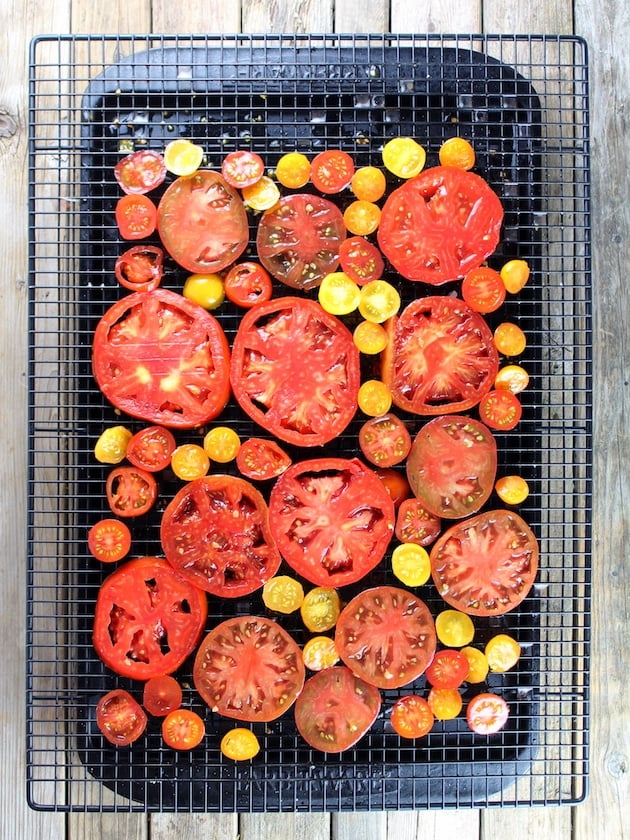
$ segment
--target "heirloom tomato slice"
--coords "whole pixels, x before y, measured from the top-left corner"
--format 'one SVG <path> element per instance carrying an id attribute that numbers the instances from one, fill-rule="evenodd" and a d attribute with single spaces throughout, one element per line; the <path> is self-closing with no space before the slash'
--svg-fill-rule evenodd
<path id="1" fill-rule="evenodd" d="M 491 510 L 455 524 L 442 534 L 431 549 L 430 555 L 433 579 L 440 595 L 452 607 L 470 615 L 483 616 L 501 615 L 518 606 L 528 594 L 534 582 L 538 570 L 539 550 L 537 539 L 528 525 L 516 513 L 505 510 Z"/>
<path id="2" fill-rule="evenodd" d="M 117 162 L 114 168 L 114 173 L 116 180 L 124 192 L 130 194 L 144 194 L 154 189 L 164 181 L 166 176 L 166 167 L 162 155 L 156 151 L 148 149 L 140 149 L 131 153 Z"/>
<path id="3" fill-rule="evenodd" d="M 325 312 L 317 302 L 305 298 L 285 297 L 263 303 L 246 312 L 240 323 L 232 349 L 231 380 L 235 397 L 243 409 L 254 421 L 281 440 L 301 446 L 319 446 L 335 438 L 346 428 L 355 413 L 360 382 L 360 356 L 349 330 L 336 317 Z"/>
<path id="4" fill-rule="evenodd" d="M 170 564 L 183 576 L 202 589 L 220 597 L 243 597 L 260 588 L 277 572 L 281 559 L 270 531 L 267 505 L 261 493 L 247 481 L 238 477 L 226 475 L 210 475 L 192 480 L 180 489 L 165 509 L 161 523 L 161 539 L 163 550 Z"/>
<path id="5" fill-rule="evenodd" d="M 176 262 L 190 272 L 204 274 L 218 272 L 232 263 L 244 252 L 249 240 L 249 225 L 246 211 L 240 195 L 218 173 L 208 170 L 199 170 L 192 175 L 178 178 L 167 188 L 158 206 L 158 229 L 163 245 Z"/>
<path id="6" fill-rule="evenodd" d="M 176 447 L 176 441 L 173 435 L 168 429 L 156 425 L 152 425 L 144 428 L 135 433 L 130 440 L 127 449 L 126 457 L 133 465 L 149 472 L 157 472 L 163 470 L 169 465 L 172 454 Z"/>
<path id="7" fill-rule="evenodd" d="M 92 361 L 94 376 L 103 394 L 115 407 L 132 416 L 167 427 L 189 428 L 201 425 L 218 415 L 225 405 L 229 395 L 229 347 L 221 325 L 210 313 L 176 293 L 163 289 L 131 293 L 110 307 L 98 324 L 94 333 Z"/>
<path id="8" fill-rule="evenodd" d="M 249 479 L 264 480 L 275 478 L 287 469 L 292 463 L 291 457 L 274 441 L 256 437 L 245 439 L 236 456 L 236 465 L 241 474 Z"/>
<path id="9" fill-rule="evenodd" d="M 357 235 L 345 239 L 340 246 L 340 262 L 342 270 L 356 283 L 360 286 L 381 278 L 384 270 L 384 263 L 382 255 L 376 246 L 362 236 Z"/>
<path id="10" fill-rule="evenodd" d="M 93 630 L 93 641 L 96 652 L 107 666 L 120 675 L 139 680 L 147 680 L 154 676 L 173 673 L 192 652 L 200 638 L 207 615 L 207 599 L 204 592 L 180 576 L 164 558 L 144 557 L 127 561 L 102 582 L 97 598 Z"/>
<path id="11" fill-rule="evenodd" d="M 470 417 L 457 415 L 445 415 L 434 418 L 422 427 L 414 439 L 406 464 L 407 476 L 414 494 L 424 507 L 435 516 L 450 519 L 457 519 L 477 512 L 488 499 L 494 487 L 497 465 L 497 448 L 494 436 L 484 424 Z"/>
<path id="12" fill-rule="evenodd" d="M 423 546 L 429 545 L 435 541 L 441 530 L 441 521 L 439 517 L 429 512 L 418 498 L 407 498 L 402 501 L 398 508 L 395 529 L 395 537 L 403 543 L 413 543 Z"/>
<path id="13" fill-rule="evenodd" d="M 193 667 L 193 678 L 196 689 L 212 711 L 233 719 L 256 722 L 269 722 L 280 716 L 294 703 L 304 684 L 305 672 L 301 650 L 289 633 L 273 620 L 254 616 L 239 616 L 222 621 L 208 633 L 200 644 Z"/>
<path id="14" fill-rule="evenodd" d="M 498 369 L 499 360 L 492 334 L 482 315 L 473 311 L 461 300 L 447 296 L 433 296 L 418 299 L 409 304 L 399 316 L 392 317 L 388 323 L 389 341 L 382 355 L 382 378 L 390 387 L 394 402 L 398 407 L 419 415 L 430 415 L 464 411 L 477 404 L 492 386 Z"/>
<path id="15" fill-rule="evenodd" d="M 503 217 L 503 210 L 499 198 L 480 176 L 455 167 L 438 166 L 425 170 L 393 191 L 383 206 L 378 233 L 378 239 L 381 250 L 398 272 L 408 279 L 436 286 L 463 277 L 468 271 L 479 266 L 497 248 Z"/>
<path id="16" fill-rule="evenodd" d="M 137 740 L 145 731 L 147 724 L 147 716 L 141 706 L 129 692 L 119 688 L 109 692 L 98 701 L 95 712 L 97 726 L 103 735 L 108 741 L 116 746 L 126 746 Z"/>
<path id="17" fill-rule="evenodd" d="M 340 247 L 346 236 L 346 228 L 341 211 L 329 200 L 316 195 L 299 193 L 283 196 L 274 207 L 263 214 L 259 223 L 257 235 L 257 250 L 259 258 L 271 275 L 289 287 L 300 289 L 311 289 L 318 286 L 325 275 L 336 270 L 340 257 Z"/>
<path id="18" fill-rule="evenodd" d="M 469 701 L 466 712 L 466 718 L 469 728 L 477 734 L 486 735 L 491 735 L 500 731 L 506 725 L 510 712 L 509 707 L 505 699 L 493 693 L 488 692 L 477 695 Z"/>
<path id="19" fill-rule="evenodd" d="M 318 671 L 306 681 L 302 692 L 296 702 L 294 711 L 297 729 L 306 742 L 315 749 L 328 753 L 338 753 L 350 748 L 368 731 L 378 716 L 381 706 L 380 691 L 354 674 L 346 666 L 334 666 Z"/>
<path id="20" fill-rule="evenodd" d="M 379 586 L 359 592 L 342 610 L 336 625 L 335 642 L 340 658 L 353 672 L 367 682 L 380 688 L 396 688 L 409 684 L 424 672 L 434 656 L 436 645 L 436 635 L 433 617 L 427 605 L 411 592 L 393 586 Z"/>
<path id="21" fill-rule="evenodd" d="M 271 529 L 283 558 L 299 574 L 316 585 L 334 587 L 354 583 L 374 568 L 383 557 L 393 533 L 395 517 L 394 504 L 378 476 L 357 459 L 323 458 L 299 462 L 288 468 L 277 480 L 271 492 L 269 505 Z"/>

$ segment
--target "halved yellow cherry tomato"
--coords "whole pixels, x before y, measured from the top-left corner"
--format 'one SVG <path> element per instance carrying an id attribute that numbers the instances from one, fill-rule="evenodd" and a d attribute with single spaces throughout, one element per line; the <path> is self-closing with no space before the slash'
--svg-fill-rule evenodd
<path id="1" fill-rule="evenodd" d="M 255 733 L 250 730 L 243 727 L 236 727 L 225 734 L 220 743 L 220 749 L 223 755 L 232 760 L 238 761 L 249 760 L 255 757 L 258 753 L 260 749 L 259 741 Z"/>
<path id="2" fill-rule="evenodd" d="M 177 176 L 185 176 L 192 175 L 200 166 L 203 160 L 204 152 L 202 147 L 185 138 L 178 138 L 168 143 L 164 150 L 164 162 L 167 170 Z"/>
<path id="3" fill-rule="evenodd" d="M 380 416 L 385 414 L 390 410 L 393 401 L 392 394 L 388 386 L 380 380 L 370 379 L 361 384 L 359 389 L 357 398 L 358 406 L 362 412 L 369 416 Z"/>
<path id="4" fill-rule="evenodd" d="M 315 587 L 306 593 L 300 609 L 301 618 L 308 630 L 315 633 L 322 633 L 331 629 L 335 626 L 341 610 L 341 601 L 338 593 L 334 588 L 326 587 Z"/>
<path id="5" fill-rule="evenodd" d="M 183 292 L 184 297 L 208 310 L 213 310 L 218 308 L 223 302 L 225 298 L 225 293 L 223 279 L 219 274 L 193 274 L 188 277 L 184 283 Z"/>
<path id="6" fill-rule="evenodd" d="M 314 671 L 319 671 L 335 665 L 339 660 L 339 656 L 335 644 L 334 639 L 328 636 L 318 635 L 309 639 L 304 646 L 303 651 L 303 660 L 306 667 Z"/>
<path id="7" fill-rule="evenodd" d="M 526 337 L 522 329 L 516 324 L 509 322 L 503 322 L 495 329 L 494 336 L 494 342 L 496 347 L 499 352 L 507 356 L 518 356 L 525 350 L 526 344 Z"/>
<path id="8" fill-rule="evenodd" d="M 469 664 L 469 672 L 466 678 L 466 682 L 476 684 L 484 681 L 488 675 L 489 667 L 487 659 L 484 653 L 480 650 L 470 646 L 467 646 L 461 649 L 461 651 L 467 659 Z"/>
<path id="9" fill-rule="evenodd" d="M 471 170 L 475 163 L 475 153 L 473 148 L 469 141 L 461 137 L 451 137 L 444 142 L 440 148 L 438 155 L 441 166 L 450 166 L 465 170 Z"/>
<path id="10" fill-rule="evenodd" d="M 406 586 L 415 587 L 423 585 L 427 582 L 431 574 L 430 557 L 425 548 L 415 543 L 402 543 L 394 548 L 391 561 L 393 574 Z"/>
<path id="11" fill-rule="evenodd" d="M 525 501 L 529 494 L 529 485 L 521 476 L 515 475 L 510 475 L 499 478 L 496 482 L 495 489 L 499 497 L 505 503 L 509 505 L 518 505 Z"/>
<path id="12" fill-rule="evenodd" d="M 424 167 L 426 160 L 426 153 L 423 147 L 411 137 L 396 137 L 388 141 L 384 146 L 382 152 L 382 157 L 385 167 L 397 177 L 408 179 L 419 174 Z"/>
<path id="13" fill-rule="evenodd" d="M 353 340 L 355 345 L 361 353 L 368 355 L 376 355 L 384 350 L 388 343 L 388 337 L 387 332 L 381 324 L 364 320 L 355 327 L 353 334 Z"/>
<path id="14" fill-rule="evenodd" d="M 510 390 L 514 394 L 520 393 L 526 389 L 529 383 L 529 374 L 522 366 L 515 364 L 508 364 L 499 369 L 495 378 L 494 385 L 496 389 Z"/>
<path id="15" fill-rule="evenodd" d="M 456 688 L 438 688 L 432 687 L 426 700 L 436 719 L 441 720 L 447 720 L 454 719 L 460 712 L 463 706 L 462 696 Z"/>
<path id="16" fill-rule="evenodd" d="M 502 673 L 509 670 L 515 666 L 519 659 L 521 654 L 521 648 L 518 642 L 513 638 L 506 634 L 497 634 L 488 641 L 484 650 L 489 666 L 490 672 Z"/>
<path id="17" fill-rule="evenodd" d="M 387 281 L 379 279 L 369 282 L 361 288 L 361 295 L 358 307 L 360 313 L 365 320 L 377 323 L 382 323 L 397 313 L 401 304 L 401 298 L 395 287 Z"/>
<path id="18" fill-rule="evenodd" d="M 125 458 L 128 444 L 132 437 L 132 432 L 123 426 L 119 425 L 105 429 L 99 437 L 94 447 L 94 453 L 95 457 L 100 463 L 115 464 L 121 463 Z"/>
<path id="19" fill-rule="evenodd" d="M 219 463 L 227 463 L 235 459 L 241 446 L 241 441 L 239 435 L 233 428 L 225 426 L 218 426 L 209 430 L 204 437 L 203 443 L 203 447 L 210 460 Z"/>
<path id="20" fill-rule="evenodd" d="M 357 308 L 361 293 L 358 285 L 344 272 L 339 271 L 330 273 L 324 276 L 318 290 L 318 300 L 325 311 L 337 316 L 349 314 Z"/>
<path id="21" fill-rule="evenodd" d="M 256 183 L 251 186 L 242 189 L 241 194 L 244 202 L 254 210 L 259 211 L 269 210 L 276 205 L 280 198 L 280 191 L 275 181 L 267 175 L 263 175 Z"/>
<path id="22" fill-rule="evenodd" d="M 208 473 L 210 466 L 210 459 L 202 446 L 195 444 L 182 444 L 176 448 L 171 457 L 171 468 L 176 476 L 182 480 L 187 481 L 191 481 L 204 476 Z"/>
<path id="23" fill-rule="evenodd" d="M 301 606 L 304 600 L 304 590 L 301 583 L 297 580 L 287 575 L 279 575 L 271 578 L 264 585 L 262 593 L 263 602 L 268 609 L 285 614 L 289 614 L 297 611 Z"/>
<path id="24" fill-rule="evenodd" d="M 381 215 L 381 211 L 377 204 L 363 200 L 355 200 L 344 211 L 343 216 L 346 227 L 350 233 L 357 235 L 367 236 L 377 230 L 380 222 Z"/>
<path id="25" fill-rule="evenodd" d="M 386 179 L 382 170 L 374 166 L 365 166 L 357 168 L 351 180 L 351 189 L 357 199 L 371 202 L 375 202 L 382 198 L 386 189 Z"/>
<path id="26" fill-rule="evenodd" d="M 518 293 L 528 282 L 530 274 L 530 269 L 529 265 L 525 260 L 519 259 L 515 259 L 509 261 L 502 266 L 500 270 L 500 275 L 504 283 L 507 292 L 514 294 Z"/>
<path id="27" fill-rule="evenodd" d="M 297 152 L 290 152 L 283 155 L 279 160 L 276 166 L 276 178 L 280 184 L 290 189 L 296 189 L 305 185 L 310 180 L 310 161 L 304 154 Z"/>
<path id="28" fill-rule="evenodd" d="M 473 640 L 475 631 L 473 622 L 469 615 L 457 610 L 451 609 L 447 609 L 439 613 L 436 617 L 435 624 L 437 637 L 443 644 L 449 647 L 462 647 L 470 644 Z"/>

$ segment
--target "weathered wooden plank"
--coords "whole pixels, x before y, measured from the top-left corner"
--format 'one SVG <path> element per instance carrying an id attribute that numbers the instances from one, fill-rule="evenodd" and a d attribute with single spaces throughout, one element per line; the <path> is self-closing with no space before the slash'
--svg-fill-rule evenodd
<path id="1" fill-rule="evenodd" d="M 244 3 L 242 17 L 242 32 L 261 34 L 286 33 L 323 33 L 332 31 L 334 6 L 332 0 L 295 0 L 295 2 L 283 2 L 283 0 L 254 0 Z"/>
<path id="2" fill-rule="evenodd" d="M 239 821 L 239 840 L 279 840 L 283 838 L 294 840 L 330 840 L 330 815 L 324 814 L 281 813 L 283 814 L 242 814 Z"/>
<path id="3" fill-rule="evenodd" d="M 388 31 L 390 27 L 390 3 L 386 0 L 373 0 L 368 4 L 358 4 L 353 0 L 336 0 L 334 11 L 334 31 L 340 33 L 376 33 Z"/>
<path id="4" fill-rule="evenodd" d="M 478 840 L 479 834 L 479 824 L 478 811 L 460 810 L 434 811 L 405 813 L 407 812 L 389 813 L 387 817 L 387 838 L 393 840 L 426 840 L 442 838 L 457 838 L 457 840 Z"/>
<path id="5" fill-rule="evenodd" d="M 475 0 L 431 0 L 421 3 L 411 3 L 406 0 L 391 0 L 391 31 L 399 33 L 420 33 L 424 34 L 455 33 L 476 33 L 481 31 L 481 4 Z"/>

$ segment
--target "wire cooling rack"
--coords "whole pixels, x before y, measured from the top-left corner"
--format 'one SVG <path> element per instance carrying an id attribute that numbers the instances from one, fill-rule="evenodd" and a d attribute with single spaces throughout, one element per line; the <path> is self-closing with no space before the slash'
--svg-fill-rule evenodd
<path id="1" fill-rule="evenodd" d="M 30 806 L 45 810 L 276 811 L 365 810 L 571 803 L 585 797 L 588 774 L 588 663 L 590 628 L 591 358 L 588 84 L 585 43 L 573 37 L 477 36 L 242 36 L 226 37 L 38 37 L 31 43 L 29 180 L 30 204 L 28 625 L 27 630 L 27 783 Z M 499 194 L 506 212 L 502 241 L 491 262 L 519 256 L 532 264 L 531 283 L 500 313 L 524 327 L 529 343 L 520 359 L 532 376 L 518 430 L 499 438 L 499 470 L 521 472 L 533 490 L 521 511 L 540 539 L 541 567 L 535 588 L 519 609 L 502 618 L 477 622 L 478 641 L 502 628 L 516 635 L 524 651 L 515 671 L 489 677 L 487 686 L 508 698 L 512 713 L 506 730 L 490 739 L 471 735 L 462 719 L 441 723 L 419 743 L 402 741 L 387 722 L 392 703 L 401 692 L 385 692 L 381 717 L 356 747 L 336 757 L 319 754 L 302 743 L 288 715 L 258 731 L 262 747 L 259 759 L 236 766 L 221 757 L 217 742 L 227 726 L 202 705 L 191 686 L 189 664 L 181 670 L 185 702 L 205 716 L 208 734 L 200 749 L 180 755 L 163 746 L 156 723 L 131 749 L 109 749 L 94 725 L 95 702 L 117 684 L 139 691 L 107 670 L 93 654 L 90 631 L 96 593 L 104 574 L 86 552 L 86 529 L 104 515 L 103 472 L 91 452 L 102 429 L 121 421 L 97 390 L 90 374 L 91 335 L 99 316 L 120 295 L 110 269 L 120 248 L 112 213 L 118 192 L 111 173 L 114 162 L 133 148 L 162 148 L 168 140 L 184 135 L 204 145 L 207 166 L 217 168 L 224 153 L 240 147 L 259 151 L 271 168 L 282 152 L 344 147 L 359 163 L 380 165 L 382 143 L 395 135 L 414 135 L 427 149 L 429 163 L 436 163 L 439 144 L 454 133 L 470 138 L 477 152 L 477 169 Z M 157 521 L 148 521 L 134 530 L 134 554 L 158 553 Z M 210 604 L 209 624 L 236 611 L 263 609 L 254 596 L 246 605 Z M 244 436 L 253 432 L 249 420 L 229 405 L 226 417 Z M 351 451 L 357 423 L 334 444 L 336 455 Z M 234 334 L 238 316 L 228 307 L 220 316 L 229 338 Z M 429 584 L 419 592 L 435 612 L 441 601 Z M 393 582 L 386 568 L 375 571 L 370 582 Z M 173 269 L 164 282 L 180 289 L 182 277 Z M 165 479 L 161 489 L 167 499 L 177 485 Z"/>

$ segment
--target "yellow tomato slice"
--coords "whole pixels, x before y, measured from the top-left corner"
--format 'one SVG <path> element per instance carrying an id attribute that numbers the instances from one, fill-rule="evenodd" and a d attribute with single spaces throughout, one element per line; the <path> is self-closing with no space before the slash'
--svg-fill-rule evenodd
<path id="1" fill-rule="evenodd" d="M 218 426 L 209 430 L 204 437 L 203 447 L 211 461 L 219 463 L 227 463 L 235 459 L 241 447 L 241 441 L 239 435 L 233 428 L 225 426 Z"/>
<path id="2" fill-rule="evenodd" d="M 495 485 L 496 492 L 503 502 L 510 505 L 518 505 L 525 501 L 529 494 L 529 485 L 521 476 L 515 475 L 510 475 L 499 478 Z"/>
<path id="3" fill-rule="evenodd" d="M 398 177 L 408 179 L 419 174 L 424 167 L 426 160 L 426 153 L 423 147 L 411 137 L 397 137 L 391 139 L 384 145 L 382 153 L 383 163 L 388 170 Z"/>
<path id="4" fill-rule="evenodd" d="M 451 137 L 444 142 L 440 148 L 438 153 L 440 164 L 444 166 L 450 166 L 465 170 L 471 170 L 475 163 L 475 153 L 473 148 L 469 141 L 461 137 Z"/>
<path id="5" fill-rule="evenodd" d="M 517 259 L 509 261 L 502 266 L 500 270 L 500 274 L 507 292 L 514 294 L 518 293 L 528 282 L 530 274 L 530 266 L 525 260 Z"/>
<path id="6" fill-rule="evenodd" d="M 280 184 L 290 189 L 296 189 L 305 185 L 310 180 L 310 161 L 304 154 L 297 152 L 290 152 L 283 155 L 279 160 L 276 167 L 276 178 Z"/>
<path id="7" fill-rule="evenodd" d="M 223 279 L 219 274 L 193 274 L 188 277 L 184 283 L 183 292 L 184 297 L 208 310 L 213 310 L 218 308 L 223 302 L 225 298 L 225 293 Z"/>
<path id="8" fill-rule="evenodd" d="M 400 295 L 394 286 L 387 281 L 379 279 L 371 281 L 361 288 L 361 294 L 358 307 L 360 314 L 368 321 L 376 323 L 382 323 L 397 313 L 400 308 L 401 302 Z"/>
<path id="9" fill-rule="evenodd" d="M 177 176 L 188 176 L 193 174 L 200 166 L 203 160 L 204 152 L 202 147 L 185 138 L 178 138 L 168 143 L 164 150 L 164 162 L 167 170 Z"/>
<path id="10" fill-rule="evenodd" d="M 382 198 L 386 189 L 386 179 L 382 170 L 374 166 L 365 166 L 357 168 L 351 180 L 351 189 L 357 199 L 371 202 L 375 202 Z"/>
<path id="11" fill-rule="evenodd" d="M 262 595 L 264 604 L 268 609 L 285 614 L 290 614 L 300 609 L 304 599 L 304 591 L 301 583 L 297 580 L 289 576 L 284 575 L 281 575 L 270 578 L 264 585 Z"/>
<path id="12" fill-rule="evenodd" d="M 323 278 L 318 290 L 318 300 L 325 311 L 337 316 L 349 314 L 357 308 L 360 298 L 360 288 L 346 273 L 340 271 L 330 273 Z"/>
<path id="13" fill-rule="evenodd" d="M 251 186 L 243 188 L 241 192 L 244 202 L 254 210 L 259 211 L 269 210 L 276 205 L 280 198 L 280 191 L 275 181 L 268 176 L 264 175 L 256 183 Z"/>
<path id="14" fill-rule="evenodd" d="M 414 587 L 421 586 L 427 582 L 431 574 L 430 557 L 425 548 L 415 543 L 402 543 L 394 548 L 392 555 L 392 571 L 399 580 L 407 586 Z"/>
<path id="15" fill-rule="evenodd" d="M 385 414 L 391 409 L 393 398 L 390 390 L 386 384 L 380 380 L 371 379 L 364 382 L 359 388 L 357 400 L 359 408 L 368 416 L 380 416 Z"/>
<path id="16" fill-rule="evenodd" d="M 470 646 L 465 646 L 461 651 L 467 659 L 469 664 L 469 672 L 466 678 L 466 682 L 476 684 L 485 681 L 489 670 L 489 665 L 485 654 L 480 650 Z"/>
<path id="17" fill-rule="evenodd" d="M 379 323 L 363 320 L 355 328 L 353 334 L 353 340 L 355 345 L 361 353 L 368 355 L 375 355 L 383 351 L 388 343 L 388 337 L 386 329 Z"/>
<path id="18" fill-rule="evenodd" d="M 176 476 L 182 480 L 187 481 L 191 481 L 204 476 L 208 473 L 210 466 L 210 461 L 208 456 L 202 446 L 195 444 L 183 444 L 176 448 L 171 457 L 171 468 Z"/>
<path id="19" fill-rule="evenodd" d="M 227 758 L 237 761 L 249 760 L 256 756 L 260 749 L 260 745 L 257 736 L 250 730 L 243 727 L 236 727 L 225 734 L 222 739 L 220 745 L 220 750 Z"/>
<path id="20" fill-rule="evenodd" d="M 439 640 L 445 645 L 449 647 L 462 647 L 469 644 L 473 640 L 475 631 L 473 622 L 469 615 L 457 610 L 450 609 L 442 611 L 438 614 L 435 621 L 436 633 Z"/>
<path id="21" fill-rule="evenodd" d="M 504 322 L 499 324 L 494 333 L 494 342 L 496 347 L 499 352 L 507 356 L 516 356 L 521 354 L 524 350 L 526 346 L 526 337 L 522 329 L 516 324 L 509 322 Z"/>
<path id="22" fill-rule="evenodd" d="M 121 463 L 125 459 L 128 444 L 132 437 L 132 432 L 128 429 L 119 425 L 105 429 L 99 437 L 94 448 L 94 456 L 100 463 L 115 464 Z"/>
<path id="23" fill-rule="evenodd" d="M 341 603 L 339 595 L 334 588 L 324 587 L 315 587 L 306 593 L 300 609 L 301 619 L 309 631 L 316 633 L 322 633 L 331 629 L 335 626 L 341 610 Z"/>
<path id="24" fill-rule="evenodd" d="M 519 659 L 521 654 L 521 648 L 518 642 L 513 638 L 506 634 L 497 634 L 488 641 L 484 650 L 489 665 L 490 671 L 497 673 L 502 673 L 509 670 L 515 666 Z"/>
<path id="25" fill-rule="evenodd" d="M 304 646 L 303 651 L 303 658 L 305 666 L 311 670 L 318 671 L 334 666 L 339 660 L 339 656 L 335 644 L 334 639 L 328 636 L 318 635 L 309 639 Z"/>

